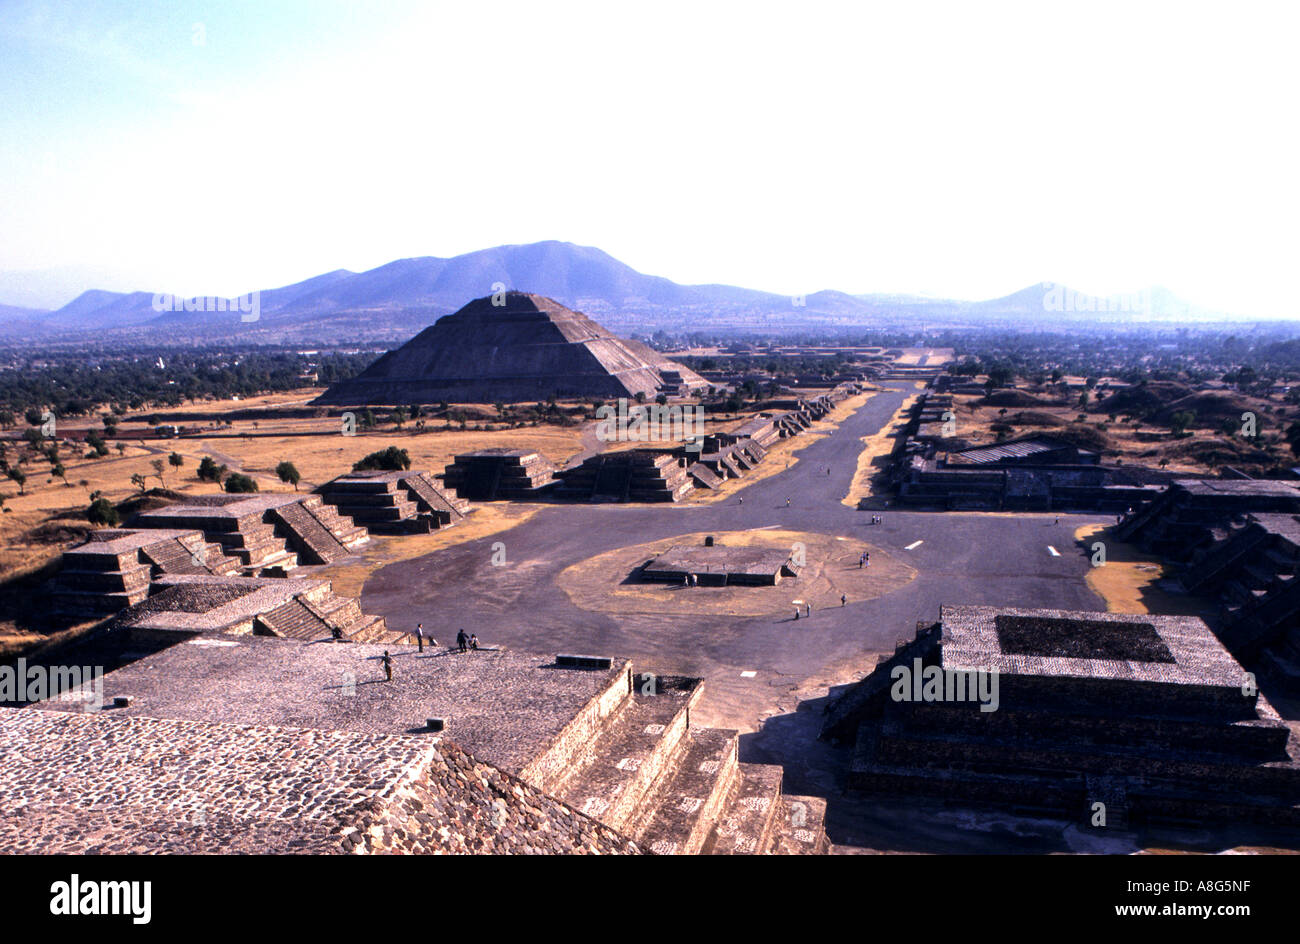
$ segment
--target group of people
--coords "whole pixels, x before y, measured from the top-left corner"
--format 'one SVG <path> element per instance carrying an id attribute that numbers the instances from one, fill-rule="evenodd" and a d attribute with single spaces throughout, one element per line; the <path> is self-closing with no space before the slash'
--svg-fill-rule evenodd
<path id="1" fill-rule="evenodd" d="M 859 559 L 859 570 L 869 565 L 870 555 L 868 551 L 863 551 Z"/>
<path id="2" fill-rule="evenodd" d="M 877 514 L 871 516 L 870 525 L 877 525 L 882 524 L 882 516 Z"/>
<path id="3" fill-rule="evenodd" d="M 462 628 L 457 634 L 456 641 L 458 650 L 462 652 L 479 649 L 479 644 L 476 634 L 466 634 Z M 414 634 L 416 638 L 419 652 L 423 652 L 426 638 L 422 623 L 418 623 Z M 435 649 L 438 645 L 437 640 L 430 636 L 428 640 L 429 645 Z"/>
<path id="4" fill-rule="evenodd" d="M 476 634 L 466 634 L 462 628 L 458 633 L 456 639 L 458 650 L 464 652 L 479 649 L 479 642 Z M 393 661 L 389 651 L 385 650 L 380 658 L 381 665 L 385 673 L 386 681 L 393 681 Z M 426 638 L 422 623 L 418 623 L 415 632 L 419 651 L 423 652 Z M 431 647 L 438 646 L 436 639 L 428 636 L 428 641 Z"/>

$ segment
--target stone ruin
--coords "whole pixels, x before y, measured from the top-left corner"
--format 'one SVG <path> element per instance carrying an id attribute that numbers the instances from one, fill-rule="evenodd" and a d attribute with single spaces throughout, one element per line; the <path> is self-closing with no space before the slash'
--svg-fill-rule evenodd
<path id="1" fill-rule="evenodd" d="M 997 443 L 974 446 L 957 436 L 945 420 L 952 407 L 952 395 L 929 392 L 919 395 L 891 457 L 890 478 L 901 504 L 950 510 L 1077 511 L 1122 513 L 1153 500 L 1175 474 L 1131 464 L 1102 465 L 1099 454 L 1049 434 L 1033 434 Z"/>
<path id="2" fill-rule="evenodd" d="M 644 580 L 680 583 L 691 575 L 695 576 L 699 586 L 775 586 L 784 577 L 797 577 L 802 569 L 794 560 L 789 550 L 763 547 L 731 547 L 707 545 L 675 545 L 644 564 L 638 571 L 639 577 Z"/>
<path id="3" fill-rule="evenodd" d="M 64 663 L 121 665 L 103 676 L 106 710 L 87 713 L 83 704 L 54 698 L 23 709 L 0 709 L 0 789 L 25 815 L 0 818 L 0 834 L 12 850 L 55 851 L 487 852 L 820 853 L 827 851 L 824 800 L 783 794 L 781 767 L 738 762 L 738 732 L 694 726 L 690 715 L 702 692 L 701 679 L 638 673 L 625 661 L 595 656 L 543 657 L 490 649 L 464 654 L 445 649 L 397 656 L 390 683 L 378 663 L 384 647 L 358 644 L 309 646 L 287 640 L 223 634 L 192 626 L 122 664 L 102 649 L 115 644 L 141 650 L 148 638 L 101 635 L 57 656 Z"/>
<path id="4" fill-rule="evenodd" d="M 220 544 L 225 554 L 238 559 L 244 572 L 253 575 L 268 571 L 287 571 L 301 564 L 323 564 L 338 560 L 369 541 L 368 531 L 340 514 L 317 495 L 292 495 L 276 494 L 256 495 L 221 494 L 188 497 L 180 502 L 140 513 L 133 522 L 139 528 L 200 529 L 208 541 Z"/>
<path id="5" fill-rule="evenodd" d="M 94 632 L 98 635 L 136 639 L 200 632 L 270 636 L 312 642 L 336 639 L 343 641 L 396 643 L 404 640 L 405 634 L 388 630 L 383 617 L 363 614 L 356 599 L 335 594 L 329 579 L 217 577 L 198 575 L 178 575 L 155 578 L 147 598 L 117 613 Z"/>
<path id="6" fill-rule="evenodd" d="M 48 587 L 56 614 L 72 617 L 98 617 L 108 615 L 145 599 L 154 580 L 163 575 L 192 574 L 230 576 L 238 573 L 240 562 L 224 553 L 218 543 L 208 541 L 199 530 L 105 528 L 92 531 L 85 543 L 63 553 L 61 569 Z"/>
<path id="7" fill-rule="evenodd" d="M 1190 593 L 1218 599 L 1218 635 L 1228 648 L 1244 664 L 1262 669 L 1267 676 L 1280 682 L 1288 693 L 1300 695 L 1300 514 L 1249 513 L 1241 525 L 1230 522 L 1215 530 L 1213 543 L 1194 552 L 1178 576 L 1182 584 Z"/>
<path id="8" fill-rule="evenodd" d="M 516 500 L 527 501 L 542 499 L 556 482 L 554 465 L 538 451 L 494 448 L 455 455 L 454 462 L 446 467 L 443 477 L 446 487 L 455 491 L 460 498 L 485 501 L 496 500 Z"/>
<path id="9" fill-rule="evenodd" d="M 428 472 L 414 471 L 364 471 L 350 473 L 336 478 L 319 489 L 322 498 L 342 515 L 373 533 L 401 534 L 422 533 L 452 526 L 465 518 L 470 511 L 469 503 L 451 493 Z"/>
<path id="10" fill-rule="evenodd" d="M 1101 802 L 1108 827 L 1155 823 L 1300 825 L 1300 743 L 1269 702 L 1247 683 L 1246 673 L 1200 619 L 1185 617 L 944 605 L 937 623 L 920 625 L 913 639 L 900 641 L 895 653 L 829 705 L 821 736 L 852 747 L 849 781 L 854 789 L 878 794 L 940 798 L 971 807 L 986 806 L 1060 816 L 1091 825 Z M 971 670 L 997 673 L 996 710 L 986 711 L 971 694 Z M 930 697 L 917 697 L 912 679 L 927 672 L 943 681 Z M 966 677 L 966 698 L 953 684 Z"/>
<path id="11" fill-rule="evenodd" d="M 591 319 L 542 296 L 511 291 L 498 298 L 486 297 L 472 301 L 453 314 L 444 316 L 397 349 L 388 352 L 355 377 L 334 385 L 314 403 L 329 405 L 405 405 L 413 403 L 478 403 L 540 401 L 549 398 L 630 398 L 698 391 L 708 385 L 699 375 L 641 343 L 616 337 Z"/>
<path id="12" fill-rule="evenodd" d="M 1176 561 L 1186 561 L 1195 553 L 1226 537 L 1233 522 L 1251 513 L 1300 513 L 1300 488 L 1287 482 L 1262 480 L 1225 480 L 1177 478 L 1155 500 L 1125 516 L 1114 533 L 1118 540 L 1136 544 L 1149 552 L 1159 553 Z"/>
<path id="13" fill-rule="evenodd" d="M 687 459 L 676 450 L 630 449 L 598 453 L 588 458 L 580 465 L 557 473 L 561 482 L 554 492 L 557 498 L 584 501 L 609 500 L 647 502 L 672 502 L 680 500 L 693 490 L 694 484 L 686 469 Z"/>

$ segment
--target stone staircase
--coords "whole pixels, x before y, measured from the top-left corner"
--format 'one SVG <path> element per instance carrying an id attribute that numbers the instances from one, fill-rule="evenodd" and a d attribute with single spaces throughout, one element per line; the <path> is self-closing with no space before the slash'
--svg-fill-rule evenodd
<path id="1" fill-rule="evenodd" d="M 350 641 L 387 644 L 401 641 L 403 634 L 387 629 L 384 617 L 363 614 L 357 601 L 352 598 L 340 597 L 329 591 L 313 595 L 300 594 L 271 610 L 256 617 L 254 628 L 255 634 L 308 641 L 334 638 L 336 629 L 341 637 Z"/>
<path id="2" fill-rule="evenodd" d="M 141 555 L 155 568 L 155 574 L 209 574 L 215 576 L 233 576 L 239 573 L 240 564 L 237 559 L 224 553 L 219 543 L 205 541 L 200 533 L 196 533 L 191 537 L 178 537 L 141 548 Z"/>
<path id="3" fill-rule="evenodd" d="M 438 527 L 446 527 L 464 518 L 470 512 L 470 504 L 466 500 L 450 494 L 439 485 L 435 483 L 427 473 L 418 473 L 403 479 L 401 484 L 420 506 L 421 511 L 432 516 Z"/>
<path id="4" fill-rule="evenodd" d="M 824 853 L 830 848 L 824 831 L 825 801 L 781 794 L 782 774 L 780 767 L 739 763 L 737 731 L 692 726 L 689 713 L 703 692 L 701 680 L 672 676 L 648 677 L 629 674 L 621 700 L 591 728 L 565 764 L 544 764 L 559 773 L 542 787 L 578 810 L 637 840 L 643 847 L 660 854 L 735 854 Z"/>
<path id="5" fill-rule="evenodd" d="M 310 496 L 302 501 L 284 504 L 272 509 L 270 514 L 285 533 L 286 544 L 304 561 L 311 564 L 326 564 L 347 556 L 353 548 L 369 540 L 368 532 L 342 516 L 318 496 Z"/>

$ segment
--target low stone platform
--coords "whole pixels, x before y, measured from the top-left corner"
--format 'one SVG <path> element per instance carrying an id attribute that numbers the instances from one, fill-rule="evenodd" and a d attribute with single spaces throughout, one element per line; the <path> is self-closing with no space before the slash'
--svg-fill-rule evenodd
<path id="1" fill-rule="evenodd" d="M 26 710 L 37 716 L 76 718 L 64 728 L 43 720 L 41 730 L 54 739 L 95 739 L 105 731 L 195 731 L 193 739 L 169 743 L 166 749 L 207 751 L 223 759 L 234 747 L 207 743 L 210 731 L 237 731 L 255 757 L 271 757 L 299 776 L 308 775 L 268 732 L 294 732 L 298 744 L 333 743 L 343 767 L 309 771 L 315 779 L 292 816 L 312 816 L 317 790 L 327 792 L 332 777 L 344 777 L 335 794 L 351 796 L 359 777 L 346 768 L 351 743 L 361 738 L 380 758 L 377 772 L 368 770 L 361 792 L 380 804 L 388 789 L 382 760 L 388 748 L 399 749 L 417 772 L 449 751 L 459 752 L 453 766 L 472 764 L 470 783 L 495 785 L 516 776 L 528 787 L 523 799 L 536 815 L 547 809 L 590 841 L 592 836 L 663 854 L 718 852 L 825 852 L 824 806 L 790 802 L 781 794 L 781 769 L 739 764 L 737 732 L 693 726 L 689 715 L 702 690 L 700 679 L 637 673 L 627 661 L 589 656 L 546 657 L 491 650 L 460 652 L 441 647 L 391 651 L 393 680 L 383 672 L 383 646 L 328 643 L 302 645 L 280 640 L 209 632 L 184 635 L 135 658 L 89 660 L 118 667 L 104 675 L 105 702 L 122 704 L 93 715 L 116 723 L 117 729 L 86 728 L 84 704 L 51 700 Z M 286 815 L 275 775 L 256 760 L 231 781 L 239 791 L 244 773 L 267 780 L 267 810 L 248 795 L 247 820 Z M 141 794 L 155 811 L 193 807 L 165 767 Z M 156 837 L 130 837 L 131 826 L 166 829 L 166 815 L 105 825 L 116 843 L 151 843 Z M 97 781 L 66 792 L 68 809 L 79 802 L 92 810 L 112 792 Z M 16 795 L 51 802 L 44 772 L 38 787 L 15 775 Z M 435 851 L 430 837 L 417 828 L 401 851 Z M 433 805 L 456 808 L 458 791 L 444 785 Z M 127 752 L 128 768 L 150 770 L 151 754 Z M 410 753 L 413 742 L 431 746 L 433 754 Z M 86 747 L 59 743 L 52 755 Z M 593 832 L 585 817 L 598 821 L 610 832 Z M 0 790 L 9 790 L 4 765 L 0 763 Z M 143 640 L 119 637 L 123 645 L 139 648 Z M 553 827 L 555 843 L 565 843 L 565 830 Z M 71 663 L 80 661 L 76 649 L 61 656 Z M 129 735 L 110 738 L 135 748 Z M 129 807 L 135 800 L 123 795 L 116 802 Z M 85 647 L 106 645 L 103 634 Z"/>
<path id="2" fill-rule="evenodd" d="M 687 472 L 688 456 L 683 450 L 630 449 L 599 453 L 586 459 L 580 466 L 560 471 L 561 485 L 554 491 L 557 497 L 573 500 L 605 500 L 647 502 L 676 502 L 687 496 L 694 488 L 693 480 Z"/>
<path id="3" fill-rule="evenodd" d="M 319 495 L 258 494 L 189 496 L 182 502 L 143 512 L 136 516 L 133 524 L 145 528 L 169 528 L 200 529 L 209 541 L 220 544 L 225 554 L 237 558 L 246 574 L 257 575 L 272 569 L 283 571 L 291 569 L 301 561 L 312 564 L 329 563 L 346 556 L 369 540 L 368 532 L 324 503 Z"/>
<path id="4" fill-rule="evenodd" d="M 486 501 L 495 500 L 534 500 L 543 496 L 555 483 L 555 467 L 548 458 L 536 451 L 495 448 L 456 455 L 453 463 L 447 466 L 443 477 L 446 487 L 455 491 L 460 498 Z"/>
<path id="5" fill-rule="evenodd" d="M 799 569 L 788 550 L 759 547 L 742 547 L 675 545 L 645 564 L 639 572 L 643 579 L 681 583 L 687 576 L 694 575 L 701 586 L 749 585 L 775 585 L 784 577 L 796 577 Z"/>

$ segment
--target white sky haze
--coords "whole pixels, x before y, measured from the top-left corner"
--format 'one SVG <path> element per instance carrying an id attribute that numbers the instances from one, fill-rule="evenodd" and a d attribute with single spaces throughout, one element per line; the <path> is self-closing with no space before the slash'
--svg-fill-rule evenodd
<path id="1" fill-rule="evenodd" d="M 447 256 L 495 245 L 555 238 L 599 247 L 641 271 L 686 283 L 721 282 L 784 293 L 900 291 L 973 299 L 995 297 L 1047 279 L 1103 295 L 1162 284 L 1195 304 L 1248 314 L 1300 313 L 1291 281 L 1299 251 L 1296 17 L 1288 6 L 1164 4 L 694 3 L 0 3 L 0 271 L 74 267 L 95 272 L 93 287 L 224 295 L 277 286 L 341 267 L 358 271 L 411 255 Z"/>

